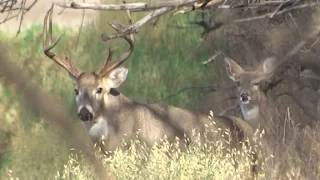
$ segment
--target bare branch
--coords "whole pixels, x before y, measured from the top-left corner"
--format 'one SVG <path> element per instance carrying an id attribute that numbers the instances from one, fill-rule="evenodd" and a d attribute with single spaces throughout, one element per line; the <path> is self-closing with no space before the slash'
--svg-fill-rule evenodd
<path id="1" fill-rule="evenodd" d="M 85 13 L 85 9 L 83 9 L 81 20 L 81 24 L 79 28 L 78 36 L 76 44 L 75 51 L 77 51 L 80 39 L 81 35 L 80 37 L 82 29 L 84 23 Z M 65 9 L 65 8 L 60 12 L 61 14 Z M 82 1 L 85 2 L 85 0 Z"/>
<path id="2" fill-rule="evenodd" d="M 207 60 L 202 62 L 202 64 L 207 64 L 214 60 L 221 54 L 222 54 L 221 50 L 220 52 L 217 52 Z"/>
<path id="3" fill-rule="evenodd" d="M 273 18 L 276 13 L 280 10 L 284 8 L 283 7 L 293 4 L 295 1 L 296 0 L 285 0 L 287 1 L 283 1 L 277 8 L 270 16 L 270 18 Z"/>
<path id="4" fill-rule="evenodd" d="M 128 20 L 130 27 L 133 23 L 132 24 L 132 19 L 131 15 L 130 10 L 126 10 L 126 12 Z M 132 33 L 130 36 L 130 37 L 133 42 L 134 42 L 134 37 Z M 126 4 L 126 2 L 127 1 L 123 0 L 123 4 Z"/>
<path id="5" fill-rule="evenodd" d="M 52 2 L 56 5 L 64 8 L 79 9 L 91 9 L 95 10 L 114 11 L 121 11 L 125 10 L 136 11 L 143 11 L 154 10 L 165 7 L 170 8 L 177 8 L 182 6 L 191 5 L 197 1 L 198 0 L 181 0 L 171 1 L 152 3 L 136 3 L 116 4 L 108 4 L 88 3 L 79 3 L 72 0 L 68 1 L 64 1 L 59 0 Z"/>
<path id="6" fill-rule="evenodd" d="M 121 30 L 119 28 L 119 32 L 111 35 L 102 35 L 101 38 L 105 41 L 109 40 L 123 37 L 128 35 L 131 34 L 137 33 L 140 29 L 140 27 L 141 27 L 149 22 L 154 19 L 174 9 L 174 8 L 169 7 L 166 7 L 159 9 L 149 14 L 143 18 L 133 25 L 130 25 L 127 27 L 126 28 L 123 24 Z M 110 23 L 111 26 L 119 26 L 119 23 Z"/>
<path id="7" fill-rule="evenodd" d="M 290 8 L 285 9 L 277 12 L 273 15 L 273 13 L 268 13 L 260 16 L 252 17 L 244 19 L 235 20 L 234 22 L 238 23 L 242 22 L 246 22 L 260 19 L 264 19 L 268 18 L 272 16 L 275 16 L 283 14 L 294 10 L 297 10 L 305 8 L 310 8 L 315 6 L 319 6 L 320 4 L 320 2 L 317 2 L 313 3 L 308 3 L 296 6 L 294 6 Z"/>
<path id="8" fill-rule="evenodd" d="M 26 4 L 26 0 L 23 0 L 21 4 L 21 7 L 19 12 L 20 16 L 20 20 L 18 29 L 16 35 L 17 37 L 19 35 L 22 23 L 24 14 L 25 4 Z"/>
<path id="9" fill-rule="evenodd" d="M 198 9 L 202 9 L 210 7 L 222 2 L 222 0 L 205 0 L 205 2 L 197 2 L 193 4 L 192 8 L 188 9 L 184 8 L 183 9 L 178 11 L 174 13 L 174 15 L 181 14 L 185 14 Z"/>
<path id="10" fill-rule="evenodd" d="M 17 36 L 20 32 L 20 30 L 22 23 L 24 15 L 35 5 L 38 0 L 34 0 L 27 8 L 26 5 L 26 0 L 22 0 L 21 3 L 17 3 L 17 1 L 13 0 L 8 0 L 4 2 L 2 0 L 0 3 L 0 7 L 2 7 L 2 10 L 1 8 L 0 13 L 7 13 L 6 17 L 0 21 L 0 25 L 14 18 L 19 17 L 20 19 L 18 29 L 16 34 Z M 20 14 L 20 18 L 19 16 Z"/>

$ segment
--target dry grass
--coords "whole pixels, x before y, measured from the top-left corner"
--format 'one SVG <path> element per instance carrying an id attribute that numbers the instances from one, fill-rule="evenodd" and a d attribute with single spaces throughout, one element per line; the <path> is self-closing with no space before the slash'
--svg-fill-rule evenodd
<path id="1" fill-rule="evenodd" d="M 107 173 L 117 179 L 253 179 L 252 173 L 250 175 L 251 153 L 251 146 L 243 146 L 241 150 L 232 150 L 225 154 L 226 147 L 220 145 L 216 142 L 210 143 L 214 147 L 209 150 L 203 150 L 204 144 L 196 142 L 187 152 L 181 152 L 178 148 L 178 141 L 170 145 L 165 139 L 162 146 L 154 146 L 150 151 L 146 151 L 147 148 L 139 142 L 134 143 L 139 146 L 134 146 L 128 151 L 117 150 L 114 156 L 109 157 L 98 155 L 104 163 Z M 314 129 L 306 129 L 302 131 L 295 130 L 292 132 L 298 138 L 293 138 L 289 144 L 278 144 L 276 148 L 280 148 L 281 153 L 275 156 L 267 155 L 266 159 L 260 158 L 261 170 L 255 177 L 255 179 L 319 179 L 320 175 L 319 152 L 319 132 Z M 61 171 L 57 172 L 56 179 L 95 179 L 92 171 L 87 164 L 81 157 L 75 153 L 71 153 L 68 160 Z M 297 145 L 304 148 L 304 152 L 297 151 Z"/>

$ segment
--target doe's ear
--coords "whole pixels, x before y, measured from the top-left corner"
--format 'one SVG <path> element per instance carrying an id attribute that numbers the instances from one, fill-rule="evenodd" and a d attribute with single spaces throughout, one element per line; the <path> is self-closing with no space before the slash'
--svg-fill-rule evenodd
<path id="1" fill-rule="evenodd" d="M 239 65 L 233 60 L 225 56 L 224 59 L 225 64 L 227 73 L 230 79 L 231 79 L 235 82 L 239 81 L 239 78 L 244 71 L 241 67 L 240 65 Z"/>
<path id="2" fill-rule="evenodd" d="M 272 57 L 265 59 L 265 60 L 260 66 L 257 70 L 257 72 L 259 72 L 265 75 L 268 74 L 272 73 L 274 71 L 274 67 L 276 64 L 276 59 L 273 57 Z"/>
<path id="3" fill-rule="evenodd" d="M 260 83 L 260 82 L 269 78 L 274 74 L 276 67 L 276 59 L 275 57 L 271 57 L 269 58 L 268 58 L 259 66 L 255 72 L 256 72 L 257 76 L 252 82 L 254 84 Z"/>
<path id="4" fill-rule="evenodd" d="M 128 72 L 128 68 L 123 67 L 120 67 L 116 68 L 110 72 L 110 73 L 106 78 L 105 76 L 107 85 L 111 88 L 116 88 L 118 87 L 126 80 Z"/>

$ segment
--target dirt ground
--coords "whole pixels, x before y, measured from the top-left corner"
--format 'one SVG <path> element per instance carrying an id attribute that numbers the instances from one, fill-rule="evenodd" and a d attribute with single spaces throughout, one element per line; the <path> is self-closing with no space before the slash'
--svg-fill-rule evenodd
<path id="1" fill-rule="evenodd" d="M 50 7 L 53 0 L 39 0 L 30 11 L 26 13 L 23 17 L 23 22 L 21 28 L 22 31 L 27 28 L 35 24 L 42 24 L 45 14 Z M 68 26 L 75 27 L 80 26 L 81 22 L 82 14 L 83 11 L 79 9 L 76 10 L 72 9 L 65 9 L 62 13 L 60 12 L 64 9 L 57 6 L 54 7 L 53 21 L 57 24 L 62 27 Z M 8 21 L 6 23 L 0 24 L 0 31 L 4 31 L 13 33 L 17 32 L 20 20 L 20 16 L 19 18 L 15 18 Z M 85 13 L 84 23 L 88 23 L 93 21 L 98 14 L 98 11 L 90 10 L 86 10 Z M 90 3 L 101 3 L 100 0 L 85 0 L 85 2 Z M 0 22 L 8 15 L 6 14 L 0 14 Z M 35 0 L 27 0 L 26 7 L 34 1 Z M 82 2 L 82 0 L 76 0 L 76 2 Z M 19 0 L 18 5 L 21 0 Z"/>

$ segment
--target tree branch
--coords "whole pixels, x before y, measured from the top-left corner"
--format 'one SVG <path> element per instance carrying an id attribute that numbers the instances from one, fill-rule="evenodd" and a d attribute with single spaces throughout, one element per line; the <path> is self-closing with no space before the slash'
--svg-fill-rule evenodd
<path id="1" fill-rule="evenodd" d="M 116 4 L 108 4 L 88 3 L 79 3 L 72 0 L 68 1 L 55 0 L 53 3 L 58 6 L 65 8 L 78 9 L 91 9 L 95 10 L 114 11 L 122 11 L 126 10 L 135 11 L 145 11 L 154 10 L 165 7 L 170 8 L 175 8 L 183 6 L 190 5 L 196 2 L 198 0 L 180 0 L 163 2 L 151 3 L 136 3 Z"/>
<path id="2" fill-rule="evenodd" d="M 108 41 L 109 40 L 123 37 L 127 35 L 133 34 L 138 32 L 142 26 L 146 24 L 152 20 L 174 9 L 174 8 L 169 7 L 165 7 L 154 11 L 143 18 L 133 25 L 129 25 L 127 28 L 119 23 L 112 22 L 114 23 L 109 23 L 110 25 L 114 27 L 114 26 L 119 27 L 115 29 L 118 29 L 119 31 L 119 32 L 114 34 L 108 35 L 102 34 L 101 37 L 104 41 Z M 121 29 L 119 29 L 119 28 L 121 25 Z"/>

